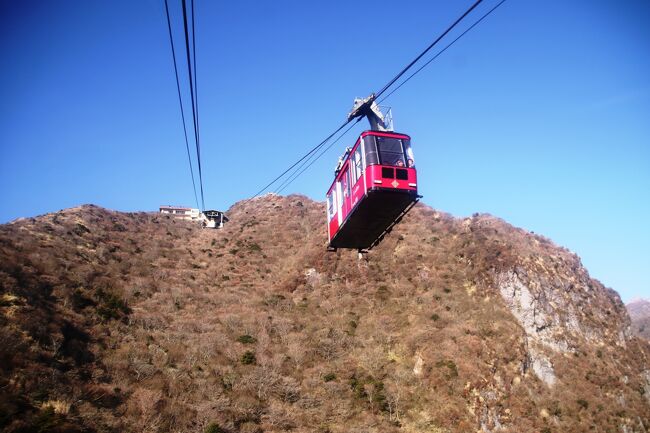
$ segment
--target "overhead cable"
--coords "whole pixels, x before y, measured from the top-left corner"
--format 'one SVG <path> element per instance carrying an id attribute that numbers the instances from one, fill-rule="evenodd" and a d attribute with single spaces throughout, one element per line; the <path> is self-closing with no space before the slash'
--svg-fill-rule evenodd
<path id="1" fill-rule="evenodd" d="M 204 192 L 202 178 L 202 171 L 200 151 L 200 145 L 199 132 L 197 120 L 197 114 L 194 89 L 192 67 L 190 48 L 190 41 L 188 27 L 186 0 L 182 0 L 183 19 L 186 51 L 188 75 L 189 75 L 189 80 L 192 108 L 195 140 L 197 155 L 197 160 L 199 172 L 199 178 L 201 197 L 202 210 L 205 210 L 204 197 Z"/>
<path id="2" fill-rule="evenodd" d="M 196 118 L 197 140 L 197 157 L 200 169 L 201 160 L 200 149 L 200 120 L 198 96 L 198 88 L 197 71 L 196 62 L 195 23 L 195 19 L 194 6 L 195 0 L 191 0 L 191 21 L 192 43 L 192 55 L 193 65 L 192 69 L 194 84 L 194 95 Z M 205 206 L 203 202 L 203 207 L 205 211 Z M 203 199 L 203 193 L 202 195 L 202 201 Z M 201 175 L 201 171 L 199 174 Z M 202 188 L 202 181 L 201 186 Z"/>
<path id="3" fill-rule="evenodd" d="M 174 45 L 168 5 L 168 1 L 165 0 L 165 6 L 170 42 L 173 59 L 174 69 L 176 79 L 177 89 L 182 120 L 185 141 L 193 188 L 194 197 L 195 197 L 196 206 L 199 207 L 192 162 L 187 133 L 186 122 L 184 112 L 181 92 Z"/>
<path id="4" fill-rule="evenodd" d="M 468 15 L 484 0 L 478 0 L 412 61 L 405 67 L 379 91 L 375 93 L 376 100 L 384 93 L 400 78 L 419 60 L 428 52 L 445 36 Z M 314 153 L 319 149 L 338 132 L 346 126 L 350 121 L 348 120 L 333 133 L 302 157 L 295 163 L 254 195 L 256 197 L 284 176 L 294 168 L 304 161 L 301 167 L 314 157 Z M 459 36 L 444 48 L 424 65 L 400 84 L 397 88 L 392 91 L 379 102 L 383 101 L 441 54 L 501 5 L 506 0 L 502 0 L 500 3 L 485 14 Z M 321 152 L 308 166 L 301 170 L 299 166 L 290 177 L 286 180 L 276 189 L 276 193 L 283 190 L 325 153 Z M 335 140 L 339 140 L 352 128 L 349 128 Z M 333 145 L 329 145 L 325 151 L 329 149 Z"/>
<path id="5" fill-rule="evenodd" d="M 507 0 L 501 0 L 498 4 L 491 9 L 464 31 L 435 55 L 414 72 L 386 95 L 378 102 L 380 104 L 403 86 L 407 82 L 437 58 L 466 34 L 470 31 L 494 11 Z"/>
<path id="6" fill-rule="evenodd" d="M 266 185 L 256 193 L 253 197 L 254 198 L 258 196 L 268 188 L 289 172 L 295 167 L 315 152 L 340 131 L 347 125 L 352 121 L 348 120 L 345 122 L 326 138 L 304 155 L 297 161 L 282 173 Z"/>
<path id="7" fill-rule="evenodd" d="M 316 156 L 310 161 L 309 159 L 305 160 L 296 170 L 293 175 L 288 178 L 277 188 L 275 192 L 279 194 L 280 193 L 308 169 L 318 160 L 335 144 L 349 132 L 362 118 L 360 117 L 333 141 Z"/>
<path id="8" fill-rule="evenodd" d="M 384 101 L 418 73 L 432 62 L 455 43 L 482 21 L 507 0 L 503 0 L 495 6 L 469 27 L 462 33 L 419 68 L 390 92 L 381 99 L 378 103 L 380 104 Z M 333 142 L 328 146 L 318 155 L 311 160 L 305 168 L 304 166 L 309 160 L 304 161 L 289 178 L 282 183 L 275 191 L 277 194 L 281 192 L 292 183 L 319 159 L 337 142 L 355 125 L 353 125 L 345 131 Z M 361 118 L 357 118 L 357 122 L 361 120 Z M 302 171 L 300 167 L 304 167 Z"/>
<path id="9" fill-rule="evenodd" d="M 377 99 L 405 73 L 430 50 L 460 22 L 480 4 L 484 0 L 477 0 L 472 6 L 451 25 L 435 40 L 412 61 L 405 67 L 392 79 L 378 92 L 375 95 Z"/>

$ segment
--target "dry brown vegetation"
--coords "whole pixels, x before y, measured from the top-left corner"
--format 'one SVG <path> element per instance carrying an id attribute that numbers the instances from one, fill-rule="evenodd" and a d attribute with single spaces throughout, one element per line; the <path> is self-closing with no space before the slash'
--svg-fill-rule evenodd
<path id="1" fill-rule="evenodd" d="M 366 432 L 644 432 L 650 425 L 650 375 L 648 342 L 628 335 L 629 319 L 617 294 L 589 277 L 576 256 L 546 239 L 515 228 L 487 214 L 461 220 L 419 204 L 387 238 L 361 262 L 352 251 L 325 253 L 324 206 L 302 196 L 267 196 L 238 203 L 228 212 L 231 222 L 222 230 L 202 230 L 195 225 L 155 214 L 123 214 L 88 205 L 0 226 L 0 427 L 6 432 Z M 504 276 L 526 286 L 534 299 L 535 311 L 545 322 L 531 331 L 506 298 Z M 539 374 L 544 358 L 549 360 L 555 383 Z"/>

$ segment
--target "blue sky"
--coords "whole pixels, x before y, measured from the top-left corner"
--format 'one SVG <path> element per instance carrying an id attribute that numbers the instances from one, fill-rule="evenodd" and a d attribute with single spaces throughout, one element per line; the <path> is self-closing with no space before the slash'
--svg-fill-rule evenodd
<path id="1" fill-rule="evenodd" d="M 483 211 L 548 237 L 579 254 L 592 276 L 618 291 L 625 301 L 650 294 L 650 231 L 646 221 L 650 211 L 650 5 L 647 1 L 583 0 L 509 1 L 385 102 L 393 108 L 396 130 L 411 134 L 419 171 L 419 187 L 426 204 L 461 217 Z M 0 85 L 0 223 L 90 202 L 118 210 L 156 210 L 160 204 L 194 204 L 181 123 L 162 0 L 119 1 L 4 1 L 0 1 L 0 52 L 3 58 Z M 342 123 L 354 99 L 378 90 L 472 3 L 467 1 L 342 2 L 257 1 L 225 2 L 197 0 L 197 67 L 206 208 L 224 209 L 253 194 Z M 332 179 L 336 158 L 366 125 L 360 124 L 283 193 L 299 192 L 320 201 Z M 178 52 L 182 54 L 180 0 L 170 0 Z M 497 2 L 486 0 L 462 29 Z"/>

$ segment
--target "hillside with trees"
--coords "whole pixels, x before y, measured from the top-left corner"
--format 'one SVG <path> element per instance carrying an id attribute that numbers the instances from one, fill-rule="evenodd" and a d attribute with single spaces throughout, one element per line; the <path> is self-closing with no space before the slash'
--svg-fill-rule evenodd
<path id="1" fill-rule="evenodd" d="M 630 318 L 618 294 L 590 277 L 575 253 L 487 214 L 458 219 L 420 203 L 363 261 L 355 251 L 326 252 L 325 206 L 302 196 L 268 195 L 237 203 L 227 212 L 230 220 L 222 230 L 205 230 L 194 224 L 153 213 L 120 213 L 89 205 L 0 225 L 0 430 L 7 432 L 314 432 L 329 433 L 430 432 L 646 432 L 650 425 L 650 343 L 630 333 Z"/>

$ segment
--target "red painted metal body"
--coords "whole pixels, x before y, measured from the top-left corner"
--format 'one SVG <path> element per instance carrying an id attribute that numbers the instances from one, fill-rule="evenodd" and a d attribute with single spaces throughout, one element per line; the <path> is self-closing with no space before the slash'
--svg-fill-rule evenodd
<path id="1" fill-rule="evenodd" d="M 418 199 L 417 188 L 417 175 L 408 135 L 392 132 L 364 131 L 351 150 L 345 154 L 336 172 L 335 178 L 327 193 L 328 240 L 330 248 L 343 248 L 366 249 L 372 248 Z"/>

